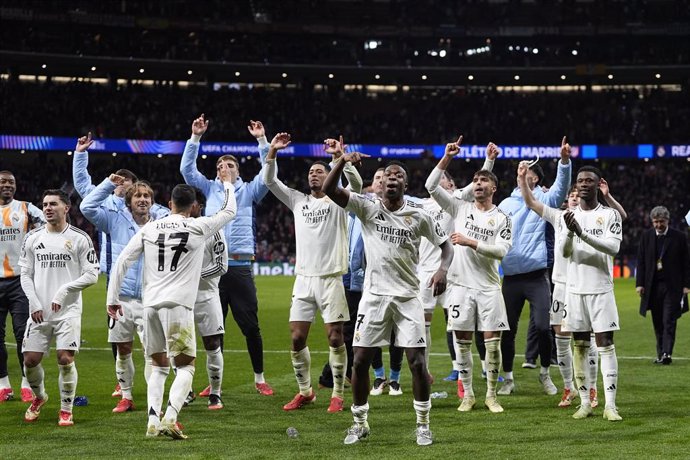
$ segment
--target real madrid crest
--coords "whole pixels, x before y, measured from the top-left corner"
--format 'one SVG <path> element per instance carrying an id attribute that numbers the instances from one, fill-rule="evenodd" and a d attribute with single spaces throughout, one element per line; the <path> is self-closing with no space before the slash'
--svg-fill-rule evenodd
<path id="1" fill-rule="evenodd" d="M 71 251 L 73 246 L 71 240 L 66 240 L 64 244 L 65 249 L 69 251 Z"/>

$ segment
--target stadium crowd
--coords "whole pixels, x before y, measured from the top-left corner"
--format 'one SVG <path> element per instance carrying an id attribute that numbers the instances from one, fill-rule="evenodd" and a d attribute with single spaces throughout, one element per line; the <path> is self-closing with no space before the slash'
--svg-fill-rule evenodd
<path id="1" fill-rule="evenodd" d="M 475 88 L 414 88 L 392 92 L 370 92 L 365 89 L 351 90 L 336 86 L 318 89 L 308 85 L 299 88 L 289 87 L 225 86 L 212 90 L 205 86 L 183 87 L 163 83 L 152 86 L 134 84 L 110 86 L 76 81 L 69 83 L 30 83 L 9 79 L 0 82 L 0 95 L 4 101 L 0 110 L 0 129 L 6 134 L 74 135 L 75 125 L 83 133 L 91 131 L 95 137 L 153 139 L 177 139 L 186 128 L 185 121 L 194 114 L 205 113 L 214 123 L 207 140 L 245 141 L 244 132 L 247 120 L 261 118 L 267 126 L 278 126 L 291 133 L 296 142 L 313 142 L 340 133 L 358 143 L 436 144 L 457 134 L 459 128 L 468 139 L 484 139 L 488 136 L 502 144 L 551 145 L 566 132 L 572 144 L 596 144 L 675 143 L 687 140 L 684 120 L 690 116 L 690 92 L 686 87 L 679 91 L 656 89 L 610 89 L 601 92 L 585 91 L 561 92 L 556 91 L 520 92 Z M 27 106 L 40 107 L 19 118 L 13 116 Z"/>

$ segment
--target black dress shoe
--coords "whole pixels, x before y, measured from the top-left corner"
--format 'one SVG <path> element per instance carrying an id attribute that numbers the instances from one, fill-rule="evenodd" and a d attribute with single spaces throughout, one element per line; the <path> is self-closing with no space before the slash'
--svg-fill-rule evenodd
<path id="1" fill-rule="evenodd" d="M 669 365 L 672 363 L 672 359 L 670 355 L 664 353 L 661 359 L 663 365 Z"/>

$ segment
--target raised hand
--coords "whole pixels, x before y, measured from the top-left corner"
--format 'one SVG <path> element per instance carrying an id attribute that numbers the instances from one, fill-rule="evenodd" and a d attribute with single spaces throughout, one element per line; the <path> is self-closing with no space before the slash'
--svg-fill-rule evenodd
<path id="1" fill-rule="evenodd" d="M 519 163 L 518 167 L 517 174 L 518 179 L 522 179 L 526 177 L 526 174 L 529 168 L 530 162 L 524 160 Z"/>
<path id="2" fill-rule="evenodd" d="M 263 125 L 261 121 L 258 121 L 250 120 L 250 124 L 247 127 L 250 134 L 256 138 L 259 138 L 265 136 L 265 130 Z"/>
<path id="3" fill-rule="evenodd" d="M 491 142 L 487 145 L 486 154 L 487 159 L 492 161 L 496 159 L 499 153 L 499 150 L 497 146 L 492 142 Z"/>
<path id="4" fill-rule="evenodd" d="M 602 193 L 604 197 L 608 197 L 609 193 L 609 187 L 607 181 L 603 178 L 601 178 L 598 187 L 599 189 Z"/>
<path id="5" fill-rule="evenodd" d="M 108 177 L 112 183 L 117 186 L 120 186 L 124 184 L 125 178 L 122 176 L 116 174 L 112 174 Z"/>
<path id="6" fill-rule="evenodd" d="M 78 139 L 77 144 L 75 148 L 75 152 L 81 153 L 86 151 L 90 148 L 94 141 L 93 139 L 92 141 L 92 136 L 91 132 L 88 132 L 87 136 L 83 136 Z"/>
<path id="7" fill-rule="evenodd" d="M 201 114 L 198 118 L 193 121 L 192 126 L 192 134 L 196 135 L 201 136 L 205 133 L 208 127 L 209 121 L 204 119 L 204 114 Z"/>
<path id="8" fill-rule="evenodd" d="M 291 142 L 291 138 L 290 134 L 282 132 L 284 133 L 279 133 L 275 135 L 270 144 L 270 148 L 274 150 L 281 150 L 286 148 Z"/>
<path id="9" fill-rule="evenodd" d="M 571 146 L 567 143 L 565 135 L 562 140 L 560 154 L 562 162 L 566 162 L 570 159 L 571 153 Z"/>
<path id="10" fill-rule="evenodd" d="M 582 234 L 582 229 L 580 225 L 576 220 L 573 211 L 567 210 L 564 214 L 564 220 L 568 229 L 574 233 L 579 236 Z"/>
<path id="11" fill-rule="evenodd" d="M 445 153 L 445 155 L 452 157 L 456 155 L 460 152 L 460 146 L 462 142 L 464 136 L 460 135 L 457 141 L 453 143 L 450 143 L 446 144 Z"/>
<path id="12" fill-rule="evenodd" d="M 337 160 L 344 152 L 342 146 L 338 140 L 332 138 L 328 138 L 324 140 L 324 151 L 329 154 L 332 155 L 334 160 Z"/>
<path id="13" fill-rule="evenodd" d="M 359 162 L 364 158 L 368 158 L 371 156 L 369 155 L 358 152 L 349 152 L 351 153 L 346 153 L 342 154 L 342 158 L 345 162 L 349 162 L 354 165 L 355 164 Z"/>

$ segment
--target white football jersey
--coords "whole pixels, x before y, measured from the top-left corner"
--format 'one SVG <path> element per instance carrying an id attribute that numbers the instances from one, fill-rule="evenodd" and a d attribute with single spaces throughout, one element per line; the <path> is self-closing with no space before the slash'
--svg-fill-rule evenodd
<path id="1" fill-rule="evenodd" d="M 128 267 L 143 251 L 144 257 L 143 291 L 142 300 L 144 307 L 160 307 L 183 306 L 189 309 L 193 309 L 197 295 L 202 268 L 206 240 L 212 238 L 214 234 L 236 216 L 236 204 L 233 186 L 225 183 L 225 206 L 214 216 L 194 218 L 173 214 L 161 219 L 147 223 L 130 241 L 120 255 L 111 274 L 107 298 L 107 305 L 119 305 L 119 286 Z"/>
<path id="2" fill-rule="evenodd" d="M 455 228 L 457 232 L 478 241 L 478 251 L 466 246 L 454 245 L 455 251 L 454 263 L 457 271 L 460 275 L 457 284 L 484 291 L 500 290 L 500 283 L 499 266 L 501 259 L 495 258 L 479 253 L 481 247 L 500 246 L 504 255 L 512 245 L 512 227 L 510 218 L 495 206 L 490 210 L 482 211 L 477 208 L 474 202 L 470 203 L 453 197 L 453 205 L 450 211 L 455 220 Z"/>
<path id="3" fill-rule="evenodd" d="M 566 236 L 568 231 L 563 218 L 564 211 L 546 206 L 545 205 L 542 218 L 551 224 L 554 229 L 554 262 L 552 272 L 552 281 L 555 283 L 565 283 L 568 263 L 568 258 L 564 257 L 562 251 L 557 249 L 562 246 L 562 241 Z"/>
<path id="4" fill-rule="evenodd" d="M 2 266 L 0 273 L 0 279 L 15 277 L 20 275 L 19 261 L 23 240 L 31 228 L 35 225 L 42 225 L 45 221 L 42 211 L 32 204 L 27 202 L 13 199 L 9 204 L 0 206 L 0 262 Z"/>
<path id="5" fill-rule="evenodd" d="M 438 246 L 448 239 L 447 235 L 440 223 L 434 222 L 431 216 L 418 204 L 406 200 L 401 208 L 395 211 L 389 211 L 378 198 L 373 200 L 351 192 L 346 209 L 355 213 L 362 223 L 362 231 L 367 261 L 364 290 L 374 294 L 409 298 L 417 296 L 419 289 L 419 282 L 417 276 L 417 265 L 419 261 L 419 248 L 422 237 L 426 237 L 429 241 Z"/>
<path id="6" fill-rule="evenodd" d="M 296 253 L 295 274 L 305 276 L 322 276 L 341 275 L 348 272 L 348 251 L 347 212 L 326 196 L 322 198 L 316 198 L 309 194 L 303 193 L 285 186 L 281 181 L 275 178 L 273 182 L 267 181 L 267 185 L 273 194 L 293 212 L 294 218 L 296 245 Z M 269 168 L 273 164 L 269 162 Z"/>
<path id="7" fill-rule="evenodd" d="M 567 266 L 567 290 L 574 294 L 594 294 L 605 293 L 613 290 L 613 257 L 596 249 L 577 236 L 573 236 L 573 251 Z M 622 240 L 622 220 L 620 214 L 614 209 L 599 204 L 595 209 L 587 211 L 583 210 L 578 206 L 573 212 L 583 232 L 600 239 L 607 239 Z M 566 234 L 568 229 L 563 226 Z"/>
<path id="8" fill-rule="evenodd" d="M 205 243 L 201 277 L 199 281 L 199 286 L 196 303 L 200 303 L 214 297 L 218 296 L 219 277 L 227 272 L 228 263 L 227 244 L 225 239 L 224 232 L 220 231 L 214 234 L 212 238 L 207 239 Z"/>
<path id="9" fill-rule="evenodd" d="M 27 293 L 30 303 L 30 311 L 43 310 L 43 321 L 58 321 L 69 318 L 80 317 L 82 312 L 82 299 L 81 290 L 70 290 L 65 297 L 58 312 L 52 312 L 51 305 L 56 293 L 88 272 L 92 272 L 95 281 L 98 275 L 99 262 L 90 237 L 83 231 L 68 224 L 62 232 L 49 232 L 45 226 L 39 228 L 29 233 L 24 240 L 19 264 L 22 269 L 33 281 L 35 296 Z"/>

